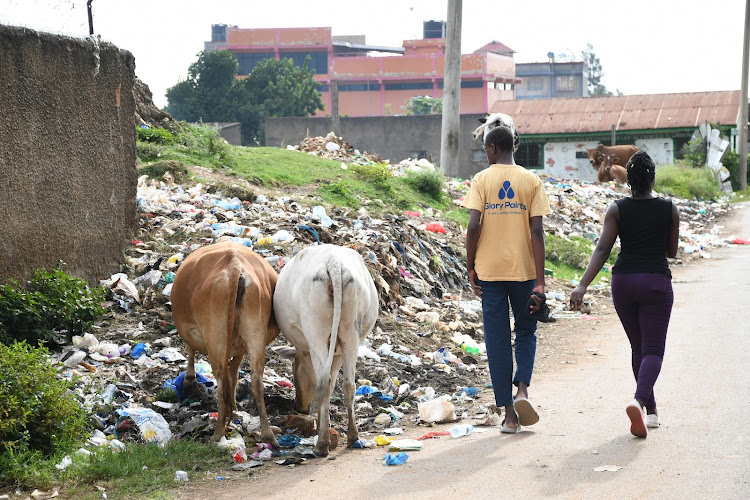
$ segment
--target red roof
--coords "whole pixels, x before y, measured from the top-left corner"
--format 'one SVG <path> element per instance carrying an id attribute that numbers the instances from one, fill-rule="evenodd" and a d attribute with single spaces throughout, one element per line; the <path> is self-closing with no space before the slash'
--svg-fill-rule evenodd
<path id="1" fill-rule="evenodd" d="M 707 92 L 600 97 L 563 98 L 496 101 L 491 107 L 490 113 L 501 112 L 512 116 L 520 134 L 532 134 L 584 133 L 610 131 L 614 124 L 617 130 L 634 130 L 680 128 L 692 128 L 706 122 L 728 125 L 736 124 L 739 116 L 740 92 L 736 90 Z"/>
<path id="2" fill-rule="evenodd" d="M 503 54 L 512 54 L 516 52 L 512 49 L 499 41 L 493 40 L 493 41 L 474 51 L 474 53 L 480 53 L 491 52 Z"/>

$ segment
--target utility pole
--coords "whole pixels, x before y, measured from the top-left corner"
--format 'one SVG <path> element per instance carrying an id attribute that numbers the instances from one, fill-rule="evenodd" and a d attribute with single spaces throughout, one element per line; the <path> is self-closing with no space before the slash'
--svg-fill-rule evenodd
<path id="1" fill-rule="evenodd" d="M 740 98 L 739 129 L 739 175 L 740 189 L 744 191 L 747 187 L 747 165 L 748 115 L 748 47 L 750 44 L 750 0 L 746 0 L 743 48 L 742 75 Z"/>
<path id="2" fill-rule="evenodd" d="M 461 46 L 462 0 L 448 0 L 448 7 L 446 33 L 446 45 L 444 69 L 443 107 L 442 116 L 440 166 L 442 171 L 449 176 L 457 176 L 459 164 L 458 154 L 459 148 L 460 114 Z"/>
<path id="3" fill-rule="evenodd" d="M 88 15 L 89 31 L 91 36 L 93 36 L 94 32 L 93 27 L 93 22 L 92 7 L 91 5 L 93 0 L 87 0 L 87 9 Z"/>
<path id="4" fill-rule="evenodd" d="M 332 79 L 330 81 L 329 88 L 331 100 L 331 124 L 332 130 L 338 138 L 341 133 L 340 128 L 339 99 L 338 80 Z"/>

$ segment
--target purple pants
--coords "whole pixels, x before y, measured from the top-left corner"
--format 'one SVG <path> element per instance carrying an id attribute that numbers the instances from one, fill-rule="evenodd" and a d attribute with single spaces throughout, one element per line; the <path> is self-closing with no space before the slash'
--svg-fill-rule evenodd
<path id="1" fill-rule="evenodd" d="M 673 292 L 670 276 L 655 274 L 613 274 L 611 290 L 614 306 L 630 342 L 632 353 L 632 367 L 637 383 L 635 398 L 644 404 L 647 410 L 656 411 L 656 404 L 653 388 L 661 369 L 669 321 L 673 304 Z"/>

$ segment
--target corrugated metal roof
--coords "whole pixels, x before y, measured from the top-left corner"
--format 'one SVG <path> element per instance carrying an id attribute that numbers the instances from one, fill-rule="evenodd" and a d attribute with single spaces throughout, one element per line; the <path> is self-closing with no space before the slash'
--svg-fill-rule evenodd
<path id="1" fill-rule="evenodd" d="M 490 112 L 501 112 L 512 116 L 520 134 L 551 134 L 601 132 L 610 131 L 615 124 L 617 131 L 674 128 L 693 128 L 707 121 L 729 125 L 737 123 L 739 111 L 740 91 L 726 91 L 599 97 L 536 99 L 497 101 L 492 105 Z"/>

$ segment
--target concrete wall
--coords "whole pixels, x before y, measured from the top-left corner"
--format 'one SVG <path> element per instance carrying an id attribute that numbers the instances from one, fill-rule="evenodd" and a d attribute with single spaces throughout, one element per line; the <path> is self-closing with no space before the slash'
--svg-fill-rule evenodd
<path id="1" fill-rule="evenodd" d="M 424 115 L 422 116 L 360 117 L 340 118 L 341 128 L 340 135 L 350 144 L 361 151 L 372 151 L 396 164 L 406 158 L 424 156 L 435 164 L 439 164 L 442 115 Z M 311 137 L 324 136 L 332 130 L 330 118 L 293 118 L 266 118 L 266 146 L 282 147 L 299 144 L 308 132 Z M 486 114 L 467 114 L 461 116 L 460 122 L 459 171 L 445 173 L 451 177 L 469 178 L 488 165 L 481 143 L 481 139 L 473 140 L 471 133 L 481 123 L 477 120 Z M 472 151 L 479 151 L 473 155 L 479 161 L 472 161 Z"/>
<path id="2" fill-rule="evenodd" d="M 123 249 L 137 229 L 134 103 L 134 57 L 110 44 L 101 44 L 97 51 L 94 42 L 39 33 L 28 29 L 0 26 L 0 180 L 0 213 L 2 217 L 0 244 L 0 282 L 29 276 L 35 268 L 53 268 L 60 259 L 67 263 L 66 271 L 90 280 L 109 276 L 123 259 Z"/>

